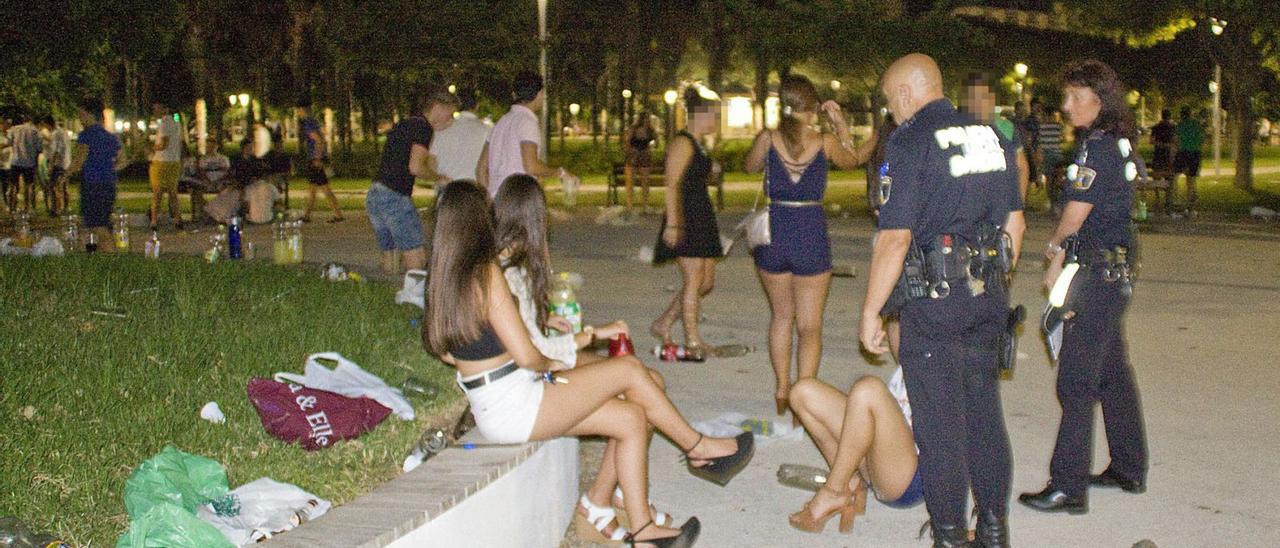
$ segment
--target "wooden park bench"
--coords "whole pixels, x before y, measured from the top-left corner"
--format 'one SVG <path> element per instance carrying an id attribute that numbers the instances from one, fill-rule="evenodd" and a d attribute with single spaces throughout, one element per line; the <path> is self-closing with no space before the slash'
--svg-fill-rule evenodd
<path id="1" fill-rule="evenodd" d="M 1173 183 L 1177 176 L 1177 172 L 1166 170 L 1151 171 L 1144 177 L 1139 177 L 1134 180 L 1134 189 L 1139 199 L 1143 199 L 1154 210 L 1164 213 L 1170 213 L 1166 210 L 1171 202 L 1171 195 Z M 1145 200 L 1149 193 L 1152 200 Z"/>
<path id="2" fill-rule="evenodd" d="M 625 188 L 625 165 L 621 163 L 613 163 L 608 179 L 607 205 L 612 206 L 621 203 L 619 196 L 620 189 Z M 716 210 L 724 210 L 724 181 L 723 172 L 712 173 L 709 185 L 716 187 Z M 664 183 L 664 170 L 662 165 L 656 165 L 650 168 L 648 179 L 649 185 L 661 187 Z M 638 180 L 640 176 L 637 169 L 632 175 L 637 179 L 634 183 L 638 185 L 644 183 Z"/>

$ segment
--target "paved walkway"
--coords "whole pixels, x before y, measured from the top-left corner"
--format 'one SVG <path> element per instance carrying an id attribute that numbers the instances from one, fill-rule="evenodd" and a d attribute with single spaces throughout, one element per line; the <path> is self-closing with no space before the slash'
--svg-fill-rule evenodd
<path id="1" fill-rule="evenodd" d="M 1280 332 L 1280 244 L 1272 227 L 1261 227 L 1256 235 L 1153 233 L 1144 237 L 1144 270 L 1128 316 L 1129 344 L 1145 409 L 1152 458 L 1148 493 L 1138 496 L 1107 490 L 1092 492 L 1090 513 L 1083 516 L 1044 515 L 1011 505 L 1012 540 L 1020 546 L 1128 546 L 1147 538 L 1162 546 L 1272 546 L 1280 519 L 1280 460 L 1275 458 L 1280 420 L 1280 368 L 1276 367 Z M 715 360 L 699 365 L 658 363 L 645 352 L 654 344 L 643 330 L 670 296 L 679 276 L 674 267 L 654 268 L 633 259 L 639 247 L 655 241 L 657 217 L 646 217 L 632 227 L 604 227 L 590 223 L 592 210 L 552 227 L 552 251 L 557 268 L 582 272 L 587 282 L 580 295 L 588 322 L 624 319 L 636 328 L 636 348 L 667 377 L 672 399 L 691 420 L 706 420 L 730 410 L 773 419 L 772 375 L 764 349 L 768 310 L 749 259 L 739 252 L 719 264 L 715 290 L 705 302 L 704 336 L 714 344 L 746 343 L 762 350 L 740 358 Z M 806 439 L 760 447 L 752 464 L 725 489 L 692 477 L 677 461 L 677 449 L 658 436 L 651 449 L 652 501 L 679 518 L 697 514 L 704 526 L 700 546 L 924 546 L 915 533 L 927 517 L 923 506 L 898 511 L 873 502 L 850 536 L 838 535 L 833 524 L 825 534 L 811 535 L 789 529 L 785 515 L 801 506 L 808 494 L 777 484 L 774 473 L 782 463 L 821 464 L 820 455 Z M 1053 384 L 1054 376 L 1035 328 L 1026 330 L 1021 339 L 1021 356 L 1014 379 L 1002 383 L 1004 407 L 1014 455 L 1014 494 L 1043 487 L 1059 415 Z M 861 217 L 831 220 L 835 259 L 856 265 L 857 277 L 834 279 L 827 309 L 821 379 L 845 387 L 862 374 L 889 376 L 891 366 L 868 363 L 857 349 L 856 324 L 869 258 L 870 223 Z M 343 224 L 312 223 L 305 229 L 307 261 L 336 260 L 370 273 L 378 260 L 367 223 L 358 214 Z M 1034 259 L 1025 262 L 1014 286 L 1015 299 L 1037 312 L 1043 302 L 1038 286 L 1042 271 Z M 196 250 L 207 243 L 208 232 L 166 237 L 167 252 Z M 1035 217 L 1026 242 L 1032 251 L 1048 238 L 1049 222 Z M 247 237 L 266 252 L 270 234 L 266 227 L 250 227 Z M 1105 446 L 1099 429 L 1094 468 L 1105 466 Z M 721 227 L 733 226 L 736 214 L 721 218 Z"/>

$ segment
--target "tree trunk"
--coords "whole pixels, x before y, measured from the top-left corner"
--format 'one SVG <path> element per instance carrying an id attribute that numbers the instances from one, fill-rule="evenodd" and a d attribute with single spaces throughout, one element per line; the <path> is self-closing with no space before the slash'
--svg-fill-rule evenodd
<path id="1" fill-rule="evenodd" d="M 1229 113 L 1232 120 L 1233 138 L 1235 153 L 1235 165 L 1234 186 L 1249 192 L 1253 192 L 1253 177 L 1252 170 L 1254 154 L 1252 148 L 1256 116 L 1251 106 L 1250 95 L 1246 95 L 1241 89 L 1233 89 L 1229 103 Z"/>
<path id="2" fill-rule="evenodd" d="M 756 103 L 756 110 L 758 113 L 757 128 L 763 128 L 765 124 L 765 104 L 769 95 L 768 82 L 770 69 L 768 55 L 763 49 L 756 51 L 755 58 L 755 81 L 754 92 Z"/>

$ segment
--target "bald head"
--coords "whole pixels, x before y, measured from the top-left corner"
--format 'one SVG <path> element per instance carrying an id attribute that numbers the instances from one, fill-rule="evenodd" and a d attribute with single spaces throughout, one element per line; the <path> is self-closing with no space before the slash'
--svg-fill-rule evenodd
<path id="1" fill-rule="evenodd" d="M 890 65 L 882 78 L 881 90 L 887 101 L 889 109 L 898 123 L 902 123 L 909 119 L 921 108 L 930 102 L 944 97 L 941 73 L 935 61 L 925 54 L 913 53 L 900 58 Z"/>

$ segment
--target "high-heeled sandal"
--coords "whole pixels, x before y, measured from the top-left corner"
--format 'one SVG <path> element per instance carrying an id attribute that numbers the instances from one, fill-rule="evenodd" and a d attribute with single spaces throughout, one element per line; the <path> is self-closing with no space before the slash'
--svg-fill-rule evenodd
<path id="1" fill-rule="evenodd" d="M 692 547 L 700 533 L 700 523 L 696 517 L 691 517 L 679 528 L 680 532 L 677 536 L 642 540 L 636 539 L 635 536 L 654 523 L 652 520 L 625 537 L 623 541 L 629 546 L 634 547 L 638 545 L 648 545 L 657 548 L 688 548 Z"/>
<path id="2" fill-rule="evenodd" d="M 629 525 L 629 516 L 626 515 L 624 497 L 620 487 L 616 487 L 613 495 L 612 504 L 615 510 L 621 510 L 622 514 L 619 518 L 620 522 L 625 526 Z M 655 524 L 660 527 L 669 527 L 674 525 L 674 518 L 669 514 L 658 511 L 651 501 L 649 504 L 650 513 Z"/>
<path id="3" fill-rule="evenodd" d="M 579 537 L 585 540 L 598 543 L 619 543 L 624 541 L 630 534 L 627 528 L 621 525 L 618 519 L 616 510 L 611 507 L 603 507 L 593 504 L 584 493 L 579 502 L 579 507 L 586 511 L 586 515 L 576 510 L 574 514 L 574 526 Z"/>
<path id="4" fill-rule="evenodd" d="M 824 486 L 818 492 L 825 491 L 837 497 L 844 498 L 844 503 L 829 509 L 821 515 L 815 517 L 811 512 L 813 499 L 807 502 L 801 510 L 789 516 L 789 522 L 792 527 L 804 531 L 814 533 L 821 533 L 829 520 L 835 513 L 840 513 L 839 529 L 840 533 L 849 534 L 852 530 L 855 517 L 865 512 L 865 490 L 861 490 L 861 498 L 859 498 L 859 491 L 851 491 L 839 492 Z"/>
<path id="5" fill-rule="evenodd" d="M 753 456 L 754 444 L 754 435 L 750 432 L 744 432 L 734 438 L 737 443 L 737 449 L 733 454 L 707 459 L 694 459 L 688 455 L 699 445 L 705 437 L 700 433 L 697 441 L 683 456 L 690 473 L 696 477 L 724 486 L 743 469 Z M 705 464 L 698 466 L 692 464 L 692 460 L 706 460 Z"/>

